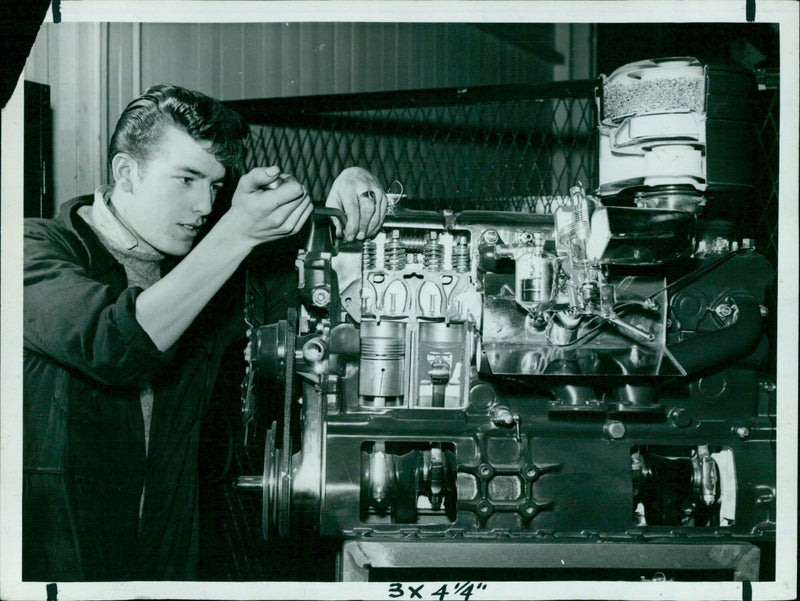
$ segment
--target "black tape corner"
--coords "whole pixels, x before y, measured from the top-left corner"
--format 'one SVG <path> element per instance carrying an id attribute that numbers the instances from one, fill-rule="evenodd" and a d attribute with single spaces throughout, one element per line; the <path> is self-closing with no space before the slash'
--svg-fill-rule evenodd
<path id="1" fill-rule="evenodd" d="M 52 10 L 53 22 L 56 23 L 61 23 L 61 11 L 60 0 L 52 0 L 52 7 L 51 5 Z"/>
<path id="2" fill-rule="evenodd" d="M 755 18 L 756 8 L 756 0 L 746 0 L 746 22 L 754 22 Z"/>
<path id="3" fill-rule="evenodd" d="M 58 592 L 57 583 L 50 583 L 46 585 L 47 601 L 57 601 Z"/>
<path id="4" fill-rule="evenodd" d="M 744 580 L 742 583 L 742 601 L 752 601 L 752 583 L 748 580 Z"/>

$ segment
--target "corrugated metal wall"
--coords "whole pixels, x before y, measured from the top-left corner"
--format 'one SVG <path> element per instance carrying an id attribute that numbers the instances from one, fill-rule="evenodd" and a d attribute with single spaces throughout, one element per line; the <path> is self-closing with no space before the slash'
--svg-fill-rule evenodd
<path id="1" fill-rule="evenodd" d="M 142 24 L 142 80 L 145 85 L 162 81 L 171 81 L 201 90 L 226 100 L 234 99 L 406 89 L 410 88 L 521 82 L 548 81 L 552 78 L 552 66 L 467 24 L 338 23 L 269 23 L 265 24 L 202 25 Z M 543 36 L 552 37 L 552 28 L 541 28 Z"/>
<path id="2" fill-rule="evenodd" d="M 553 80 L 553 65 L 467 24 L 385 23 L 256 23 L 242 24 L 64 23 L 43 25 L 27 65 L 26 79 L 51 85 L 51 100 L 54 112 L 55 196 L 57 203 L 90 190 L 106 177 L 104 148 L 116 119 L 127 102 L 150 84 L 172 82 L 199 90 L 224 100 L 505 83 L 543 83 Z M 535 31 L 546 45 L 554 42 L 554 25 L 537 25 Z"/>

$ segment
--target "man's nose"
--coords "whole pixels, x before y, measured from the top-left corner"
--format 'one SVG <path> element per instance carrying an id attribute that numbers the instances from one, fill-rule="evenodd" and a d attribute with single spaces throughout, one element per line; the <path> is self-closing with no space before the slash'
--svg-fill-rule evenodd
<path id="1" fill-rule="evenodd" d="M 199 186 L 199 189 L 194 199 L 193 206 L 193 210 L 201 215 L 206 216 L 211 212 L 216 193 L 216 190 L 211 186 Z"/>

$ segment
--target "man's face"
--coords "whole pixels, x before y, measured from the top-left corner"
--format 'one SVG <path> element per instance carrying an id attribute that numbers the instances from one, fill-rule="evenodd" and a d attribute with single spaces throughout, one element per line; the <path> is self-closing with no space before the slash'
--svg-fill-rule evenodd
<path id="1" fill-rule="evenodd" d="M 201 226 L 211 211 L 216 193 L 221 186 L 226 170 L 207 149 L 210 144 L 197 142 L 183 130 L 174 126 L 166 126 L 158 146 L 146 163 L 138 162 L 136 172 L 132 178 L 132 194 L 122 203 L 115 203 L 115 208 L 125 224 L 140 238 L 162 253 L 178 256 L 186 255 L 190 250 Z"/>

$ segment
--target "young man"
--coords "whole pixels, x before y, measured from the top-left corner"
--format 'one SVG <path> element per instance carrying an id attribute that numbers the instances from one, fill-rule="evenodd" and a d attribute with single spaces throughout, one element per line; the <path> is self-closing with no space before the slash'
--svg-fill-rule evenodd
<path id="1" fill-rule="evenodd" d="M 29 220 L 25 223 L 23 580 L 69 581 L 195 579 L 198 548 L 198 486 L 197 461 L 200 420 L 209 399 L 223 352 L 244 328 L 238 296 L 219 292 L 254 248 L 298 233 L 313 209 L 303 185 L 276 167 L 258 167 L 240 178 L 229 207 L 208 232 L 203 232 L 217 193 L 241 159 L 247 127 L 237 115 L 210 97 L 174 86 L 159 85 L 130 103 L 119 119 L 108 150 L 114 184 L 64 204 L 55 220 Z M 376 179 L 362 168 L 349 168 L 334 181 L 326 204 L 343 209 L 348 217 L 342 236 L 362 239 L 376 233 L 386 212 L 386 195 Z M 287 278 L 276 274 L 294 267 L 277 265 L 273 290 L 268 290 L 267 318 L 281 319 L 295 292 Z"/>

